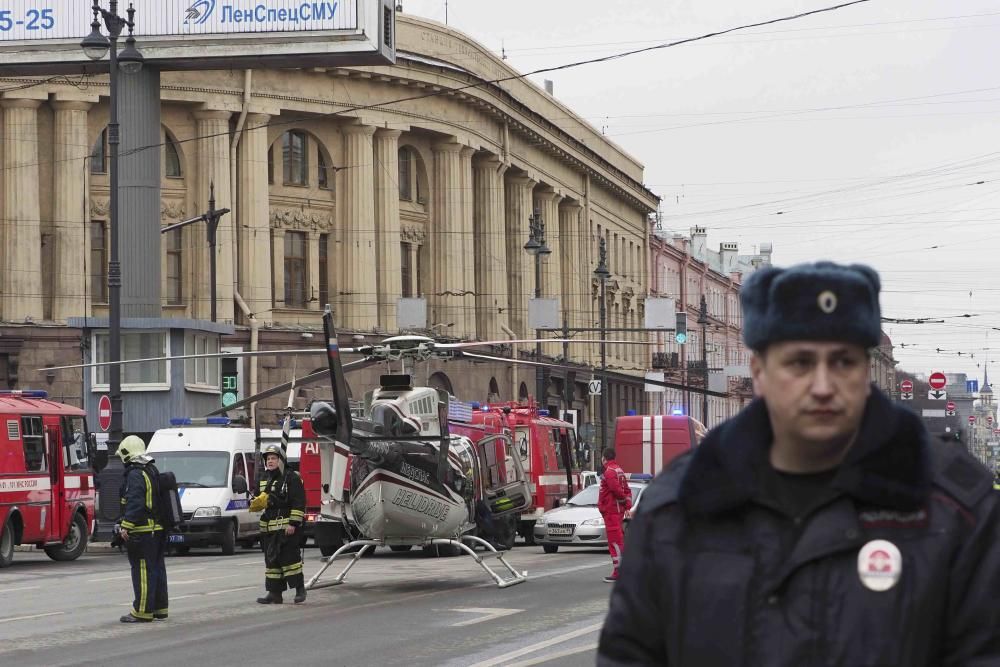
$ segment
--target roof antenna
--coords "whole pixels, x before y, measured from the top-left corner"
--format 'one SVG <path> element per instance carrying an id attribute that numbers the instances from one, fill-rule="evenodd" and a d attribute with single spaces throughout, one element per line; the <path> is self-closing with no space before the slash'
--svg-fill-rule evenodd
<path id="1" fill-rule="evenodd" d="M 505 45 L 504 40 L 502 40 L 501 49 L 501 59 L 506 61 L 508 57 L 505 50 Z"/>

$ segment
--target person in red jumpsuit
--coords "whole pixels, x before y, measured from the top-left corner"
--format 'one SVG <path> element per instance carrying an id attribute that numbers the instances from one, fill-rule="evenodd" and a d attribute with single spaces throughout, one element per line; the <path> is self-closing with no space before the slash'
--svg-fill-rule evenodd
<path id="1" fill-rule="evenodd" d="M 598 508 L 604 520 L 609 551 L 613 565 L 613 573 L 603 579 L 611 584 L 618 579 L 618 572 L 624 544 L 623 519 L 630 517 L 632 497 L 626 474 L 615 460 L 616 453 L 613 447 L 604 448 L 602 456 L 604 470 L 600 484 L 598 503 Z"/>

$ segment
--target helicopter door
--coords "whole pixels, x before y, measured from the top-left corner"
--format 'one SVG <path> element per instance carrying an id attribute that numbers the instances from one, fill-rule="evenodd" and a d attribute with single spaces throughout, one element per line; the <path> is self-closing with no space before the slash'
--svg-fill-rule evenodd
<path id="1" fill-rule="evenodd" d="M 499 517 L 526 509 L 532 502 L 527 480 L 519 457 L 514 449 L 513 439 L 505 435 L 490 435 L 475 443 L 482 475 L 484 499 L 494 517 Z"/>

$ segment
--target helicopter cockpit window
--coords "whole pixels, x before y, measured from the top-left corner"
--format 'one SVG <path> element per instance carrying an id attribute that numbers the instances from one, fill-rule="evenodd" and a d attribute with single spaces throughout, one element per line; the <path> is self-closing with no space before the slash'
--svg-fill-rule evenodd
<path id="1" fill-rule="evenodd" d="M 382 426 L 384 435 L 395 436 L 411 436 L 419 433 L 419 427 L 414 420 L 403 415 L 396 406 L 387 404 L 379 404 L 372 407 L 371 411 L 372 417 L 372 421 Z"/>

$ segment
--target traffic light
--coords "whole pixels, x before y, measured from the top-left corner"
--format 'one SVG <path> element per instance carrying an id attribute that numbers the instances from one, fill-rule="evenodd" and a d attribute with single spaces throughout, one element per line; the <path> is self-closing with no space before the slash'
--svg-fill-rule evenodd
<path id="1" fill-rule="evenodd" d="M 687 313 L 676 313 L 675 340 L 677 344 L 685 344 L 687 341 Z"/>

